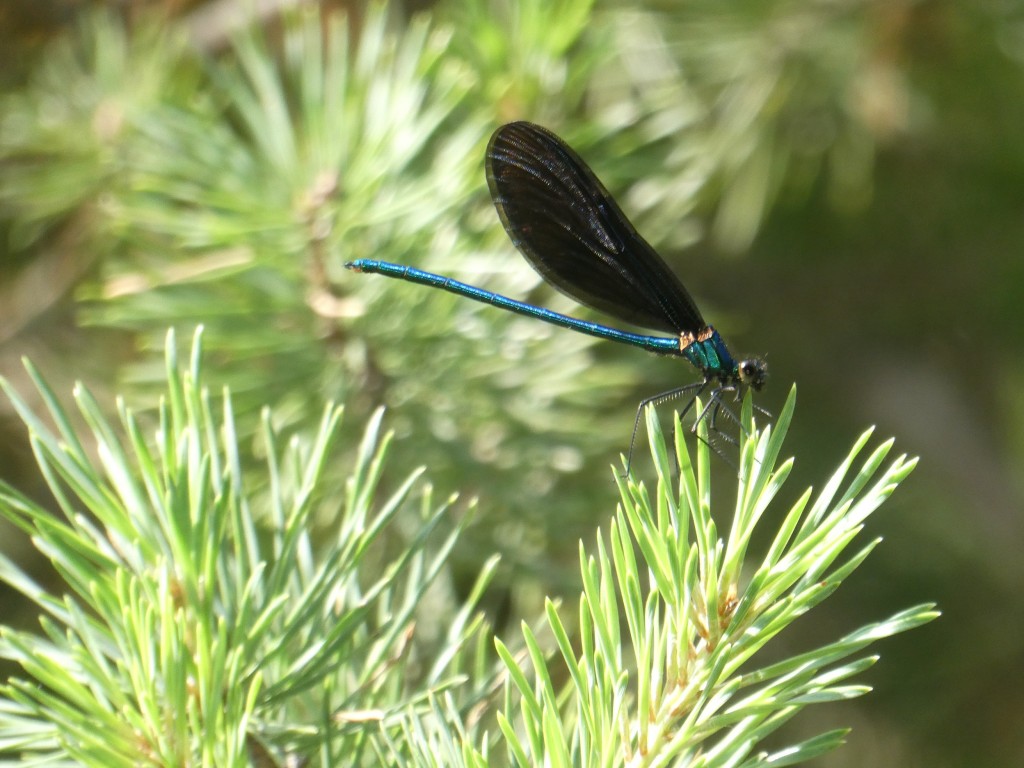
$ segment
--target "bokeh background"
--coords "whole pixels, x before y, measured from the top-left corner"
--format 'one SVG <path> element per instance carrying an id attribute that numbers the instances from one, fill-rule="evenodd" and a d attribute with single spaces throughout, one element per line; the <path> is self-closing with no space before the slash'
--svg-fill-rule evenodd
<path id="1" fill-rule="evenodd" d="M 627 448 L 636 401 L 692 377 L 684 364 L 542 325 L 436 291 L 343 270 L 343 261 L 369 256 L 407 263 L 591 318 L 542 284 L 506 240 L 486 195 L 482 151 L 493 128 L 513 118 L 541 122 L 565 137 L 592 166 L 650 242 L 664 254 L 735 352 L 765 355 L 773 378 L 759 403 L 776 410 L 795 381 L 800 400 L 787 448 L 798 460 L 783 500 L 821 482 L 869 424 L 922 463 L 869 527 L 886 541 L 839 593 L 797 625 L 792 647 L 828 639 L 916 602 L 938 601 L 942 619 L 882 645 L 868 698 L 801 714 L 794 733 L 852 724 L 849 744 L 818 765 L 1024 766 L 1024 533 L 1020 466 L 1024 445 L 1024 3 L 1011 0 L 705 0 L 648 2 L 455 0 L 378 3 L 7 0 L 0 14 L 0 372 L 30 394 L 19 358 L 29 356 L 68 401 L 73 381 L 84 380 L 112 408 L 116 393 L 145 408 L 162 378 L 161 346 L 169 326 L 183 338 L 205 323 L 210 383 L 230 385 L 249 435 L 262 405 L 273 404 L 283 429 L 308 430 L 329 398 L 345 403 L 354 441 L 370 409 L 384 403 L 397 439 L 390 470 L 397 479 L 421 463 L 438 489 L 481 500 L 457 566 L 468 584 L 482 559 L 501 551 L 505 570 L 489 605 L 500 628 L 536 615 L 541 595 L 574 593 L 577 544 L 612 516 L 616 495 L 609 468 Z M 19 421 L 0 403 L 0 477 L 31 495 L 46 499 Z M 3 550 L 43 580 L 49 571 L 13 529 L 1 530 Z M 0 603 L 4 623 L 34 624 L 10 593 Z M 718 509 L 730 512 L 731 469 L 722 464 Z M 650 471 L 641 450 L 634 469 Z"/>

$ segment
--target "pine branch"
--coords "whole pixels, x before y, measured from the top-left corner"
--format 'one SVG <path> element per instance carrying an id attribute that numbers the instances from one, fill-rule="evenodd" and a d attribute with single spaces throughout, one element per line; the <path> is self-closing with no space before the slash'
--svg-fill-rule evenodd
<path id="1" fill-rule="evenodd" d="M 493 559 L 484 567 L 471 601 L 454 608 L 445 633 L 432 643 L 417 634 L 417 615 L 447 562 L 460 528 L 445 531 L 449 501 L 436 505 L 428 487 L 413 501 L 419 473 L 413 473 L 383 504 L 373 502 L 391 437 L 381 434 L 381 412 L 371 420 L 343 492 L 333 488 L 326 473 L 340 429 L 341 409 L 328 405 L 314 439 L 282 441 L 268 410 L 262 422 L 266 464 L 262 473 L 243 472 L 229 393 L 218 404 L 203 387 L 199 336 L 187 368 L 180 367 L 171 334 L 167 346 L 167 392 L 152 428 L 121 403 L 118 425 L 110 424 L 88 392 L 79 386 L 74 397 L 89 430 L 80 436 L 39 373 L 28 367 L 56 427 L 56 433 L 3 381 L 3 388 L 27 426 L 37 459 L 63 515 L 57 516 L 5 486 L 0 487 L 0 512 L 27 532 L 67 585 L 67 594 L 49 594 L 6 558 L 0 556 L 0 577 L 41 608 L 41 634 L 0 628 L 0 655 L 20 665 L 23 674 L 0 686 L 0 754 L 20 755 L 19 765 L 71 760 L 82 765 L 247 765 L 257 750 L 276 756 L 317 754 L 355 765 L 381 731 L 402 744 L 401 726 L 409 717 L 432 713 L 432 699 L 445 696 L 453 718 L 474 703 L 489 684 L 478 659 L 483 624 L 474 607 L 494 569 Z M 415 532 L 393 556 L 384 545 L 402 519 Z M 422 654 L 436 660 L 423 668 Z"/>
<path id="2" fill-rule="evenodd" d="M 152 436 L 123 403 L 115 427 L 83 387 L 75 399 L 89 430 L 81 436 L 38 372 L 28 366 L 54 426 L 53 430 L 4 382 L 2 386 L 28 428 L 35 453 L 63 516 L 58 516 L 0 486 L 0 511 L 27 532 L 68 586 L 67 595 L 49 594 L 5 558 L 0 558 L 0 577 L 41 608 L 41 633 L 0 629 L 0 655 L 20 665 L 24 673 L 0 687 L 0 753 L 19 755 L 30 764 L 65 759 L 86 765 L 247 764 L 258 752 L 279 758 L 319 754 L 323 763 L 371 764 L 382 759 L 409 765 L 486 765 L 490 735 L 480 728 L 494 678 L 484 651 L 485 625 L 474 612 L 495 564 L 489 560 L 469 601 L 453 608 L 445 637 L 424 646 L 415 630 L 428 590 L 445 568 L 459 529 L 441 535 L 447 504 L 435 505 L 428 489 L 411 519 L 408 506 L 418 473 L 412 474 L 382 505 L 374 502 L 390 437 L 381 437 L 379 412 L 368 428 L 339 504 L 324 475 L 340 425 L 340 410 L 328 406 L 315 439 L 282 448 L 269 411 L 264 416 L 265 479 L 254 488 L 237 447 L 230 396 L 224 393 L 220 417 L 202 384 L 199 336 L 186 370 L 177 361 L 172 333 L 167 345 L 167 389 Z M 618 479 L 622 504 L 593 552 L 582 545 L 578 649 L 558 607 L 548 600 L 545 615 L 558 652 L 553 664 L 536 633 L 524 623 L 525 663 L 501 640 L 494 641 L 508 676 L 498 727 L 513 764 L 746 766 L 800 763 L 842 743 L 839 729 L 765 754 L 758 746 L 804 706 L 863 695 L 870 688 L 851 681 L 879 658 L 863 653 L 872 643 L 936 618 L 932 605 L 914 607 L 798 655 L 757 667 L 758 651 L 835 591 L 879 543 L 876 538 L 847 554 L 868 518 L 917 464 L 903 455 L 886 463 L 893 441 L 881 444 L 854 470 L 871 432 L 864 433 L 814 499 L 808 489 L 782 517 L 773 540 L 759 558 L 748 546 L 790 472 L 792 459 L 777 463 L 795 405 L 795 389 L 773 427 L 756 431 L 749 397 L 744 404 L 737 501 L 727 537 L 720 536 L 712 511 L 709 435 L 701 421 L 695 463 L 677 419 L 675 472 L 653 409 L 647 415 L 658 482 L 653 494 L 631 478 Z M 381 536 L 402 520 L 416 523 L 401 552 L 385 556 Z M 559 691 L 552 680 L 561 664 L 570 682 Z"/>
<path id="3" fill-rule="evenodd" d="M 557 663 L 550 663 L 533 629 L 522 627 L 533 680 L 522 662 L 499 640 L 496 647 L 510 674 L 510 707 L 499 720 L 513 764 L 662 766 L 787 765 L 805 761 L 839 745 L 845 732 L 839 729 L 768 753 L 757 751 L 762 741 L 807 705 L 863 695 L 869 687 L 848 682 L 879 658 L 861 653 L 875 641 L 929 622 L 938 615 L 931 605 L 918 606 L 852 632 L 831 643 L 759 668 L 754 657 L 765 645 L 836 590 L 878 543 L 876 538 L 840 562 L 863 528 L 864 521 L 913 469 L 917 461 L 900 455 L 883 468 L 892 440 L 874 449 L 851 480 L 849 474 L 872 432 L 864 433 L 812 503 L 809 489 L 786 514 L 760 562 L 747 551 L 752 535 L 791 471 L 792 458 L 775 467 L 795 405 L 795 388 L 775 425 L 759 433 L 754 427 L 749 397 L 741 415 L 747 437 L 743 440 L 735 511 L 727 538 L 720 536 L 712 510 L 707 429 L 702 421 L 695 465 L 687 446 L 687 431 L 675 422 L 678 486 L 654 410 L 647 413 L 658 483 L 653 496 L 632 478 L 619 480 L 621 504 L 606 536 L 598 536 L 595 552 L 579 546 L 583 588 L 579 609 L 580 648 L 574 648 L 565 618 L 553 602 L 547 602 L 547 624 L 558 645 Z M 571 682 L 559 692 L 552 681 L 563 667 Z"/>

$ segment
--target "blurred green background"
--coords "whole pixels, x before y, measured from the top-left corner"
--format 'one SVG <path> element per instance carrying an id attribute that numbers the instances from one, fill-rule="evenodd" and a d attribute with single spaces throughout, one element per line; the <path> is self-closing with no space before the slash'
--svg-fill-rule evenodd
<path id="1" fill-rule="evenodd" d="M 923 461 L 870 528 L 886 541 L 853 581 L 798 625 L 808 646 L 917 602 L 936 600 L 944 618 L 884 644 L 868 698 L 802 714 L 792 729 L 854 726 L 848 745 L 820 765 L 1024 766 L 1024 617 L 1020 462 L 1024 454 L 1024 258 L 1024 2 L 853 0 L 638 2 L 458 0 L 394 3 L 77 2 L 50 0 L 0 4 L 0 372 L 29 394 L 18 358 L 28 355 L 63 396 L 81 379 L 112 406 L 114 393 L 145 406 L 162 377 L 160 351 L 166 329 L 206 324 L 207 376 L 230 386 L 250 436 L 261 405 L 273 404 L 286 429 L 307 430 L 329 397 L 347 404 L 351 435 L 379 403 L 399 439 L 390 464 L 397 479 L 421 463 L 441 491 L 480 497 L 480 509 L 458 563 L 468 584 L 482 559 L 501 551 L 506 573 L 491 606 L 498 623 L 531 619 L 542 595 L 573 593 L 578 542 L 611 517 L 616 496 L 608 467 L 627 449 L 636 401 L 693 377 L 686 365 L 519 318 L 436 291 L 343 270 L 343 261 L 367 256 L 407 263 L 570 313 L 592 317 L 543 285 L 509 243 L 487 198 L 482 153 L 491 130 L 510 119 L 529 119 L 554 129 L 584 156 L 643 234 L 671 263 L 735 352 L 765 355 L 773 377 L 759 404 L 777 410 L 795 380 L 800 399 L 788 447 L 798 460 L 787 498 L 820 483 L 868 424 Z M 0 478 L 44 498 L 20 422 L 0 403 Z M 4 529 L 3 548 L 41 578 L 48 572 L 27 541 Z M 9 594 L 0 594 L 4 623 L 35 624 Z M 720 489 L 731 487 L 730 468 L 722 464 Z M 650 471 L 641 450 L 634 469 Z"/>

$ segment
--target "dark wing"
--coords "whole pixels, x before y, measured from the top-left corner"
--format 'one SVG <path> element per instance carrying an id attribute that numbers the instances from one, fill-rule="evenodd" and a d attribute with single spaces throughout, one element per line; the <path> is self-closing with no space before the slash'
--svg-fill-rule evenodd
<path id="1" fill-rule="evenodd" d="M 674 333 L 702 331 L 706 325 L 688 292 L 654 249 L 639 235 L 593 172 L 570 147 L 548 130 L 527 122 L 514 122 L 496 129 L 488 145 L 486 157 L 487 177 L 491 195 L 507 234 L 536 271 L 549 283 L 578 302 L 635 325 Z"/>

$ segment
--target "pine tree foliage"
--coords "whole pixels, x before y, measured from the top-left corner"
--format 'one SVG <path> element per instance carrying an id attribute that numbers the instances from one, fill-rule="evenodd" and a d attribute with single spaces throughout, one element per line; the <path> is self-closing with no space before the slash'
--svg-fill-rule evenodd
<path id="1" fill-rule="evenodd" d="M 742 420 L 750 438 L 744 441 L 733 519 L 724 537 L 712 515 L 708 433 L 703 428 L 694 465 L 678 418 L 675 423 L 677 474 L 673 469 L 654 411 L 648 410 L 648 427 L 659 479 L 654 494 L 628 476 L 619 478 L 621 503 L 606 536 L 599 533 L 595 548 L 579 547 L 583 589 L 578 608 L 579 646 L 574 646 L 561 610 L 549 600 L 545 618 L 558 647 L 557 663 L 550 663 L 533 628 L 522 625 L 530 664 L 523 663 L 500 641 L 497 649 L 510 672 L 517 703 L 500 721 L 516 766 L 757 766 L 797 764 L 837 747 L 846 731 L 839 729 L 768 752 L 760 746 L 766 738 L 806 706 L 864 695 L 870 688 L 850 681 L 878 661 L 877 655 L 861 655 L 874 641 L 926 624 L 938 615 L 931 605 L 918 606 L 853 631 L 831 643 L 772 663 L 758 664 L 758 652 L 836 590 L 880 542 L 876 537 L 846 556 L 868 518 L 912 470 L 917 461 L 900 455 L 883 468 L 892 440 L 874 449 L 850 479 L 856 459 L 870 440 L 871 430 L 863 434 L 816 497 L 808 488 L 783 517 L 761 561 L 748 549 L 756 527 L 770 510 L 792 467 L 792 458 L 775 467 L 795 402 L 795 388 L 774 428 L 754 432 L 748 397 Z M 552 667 L 571 680 L 561 691 L 553 682 Z"/>
<path id="2" fill-rule="evenodd" d="M 377 499 L 390 437 L 380 435 L 381 414 L 372 419 L 342 488 L 328 474 L 341 411 L 330 405 L 314 438 L 283 443 L 268 412 L 262 421 L 266 463 L 255 479 L 243 471 L 229 392 L 217 404 L 203 384 L 199 336 L 187 369 L 180 368 L 172 333 L 167 342 L 167 393 L 149 426 L 121 403 L 115 426 L 83 387 L 74 396 L 86 428 L 79 432 L 39 374 L 31 371 L 54 427 L 32 411 L 5 381 L 4 388 L 29 430 L 34 451 L 61 512 L 55 515 L 6 486 L 0 487 L 0 513 L 24 529 L 67 586 L 63 593 L 44 589 L 6 557 L 0 558 L 0 577 L 40 609 L 40 631 L 0 628 L 0 654 L 23 670 L 0 687 L 0 753 L 13 764 L 246 766 L 258 760 L 314 759 L 318 765 L 488 765 L 500 753 L 516 765 L 783 765 L 801 762 L 841 743 L 842 731 L 830 732 L 768 754 L 756 751 L 764 739 L 806 705 L 859 696 L 869 689 L 849 681 L 878 659 L 861 654 L 870 643 L 934 619 L 932 606 L 913 608 L 796 656 L 753 667 L 760 649 L 829 595 L 867 558 L 878 539 L 843 557 L 869 517 L 917 463 L 902 456 L 883 466 L 892 441 L 878 447 L 846 481 L 871 432 L 864 434 L 816 498 L 807 490 L 783 517 L 771 545 L 759 560 L 748 550 L 755 527 L 770 511 L 793 463 L 776 464 L 796 398 L 792 395 L 774 430 L 755 431 L 748 398 L 735 514 L 724 538 L 713 516 L 706 428 L 693 465 L 677 419 L 675 472 L 653 411 L 647 412 L 659 482 L 653 495 L 630 477 L 620 479 L 621 506 L 592 552 L 582 544 L 578 647 L 555 603 L 547 602 L 546 621 L 557 653 L 551 658 L 535 630 L 523 623 L 523 657 L 503 640 L 494 640 L 505 673 L 502 712 L 494 695 L 499 685 L 486 626 L 476 610 L 496 562 L 487 560 L 467 601 L 453 600 L 443 587 L 459 528 L 450 526 L 450 503 L 435 504 L 415 472 L 384 500 Z M 390 547 L 383 534 L 397 527 L 404 546 Z"/>
<path id="3" fill-rule="evenodd" d="M 88 429 L 80 434 L 40 375 L 31 371 L 56 431 L 4 385 L 30 432 L 33 448 L 62 514 L 58 516 L 3 485 L 0 489 L 0 510 L 25 530 L 67 586 L 63 594 L 46 591 L 6 557 L 0 558 L 0 578 L 38 605 L 41 631 L 0 631 L 0 655 L 20 666 L 23 673 L 0 686 L 0 753 L 18 765 L 68 764 L 102 766 L 174 765 L 243 766 L 265 753 L 282 762 L 290 755 L 316 756 L 321 765 L 375 765 L 376 733 L 395 730 L 392 742 L 402 743 L 401 723 L 432 712 L 432 699 L 444 697 L 452 713 L 463 713 L 494 683 L 480 656 L 486 632 L 474 606 L 493 571 L 493 559 L 483 568 L 471 599 L 455 605 L 440 579 L 460 528 L 451 524 L 450 501 L 437 504 L 414 472 L 385 499 L 376 498 L 391 435 L 381 435 L 381 413 L 371 419 L 345 485 L 339 487 L 328 472 L 340 428 L 341 409 L 329 405 L 312 440 L 286 439 L 274 429 L 269 411 L 263 419 L 264 468 L 252 478 L 243 470 L 229 393 L 215 399 L 202 384 L 199 337 L 187 369 L 179 368 L 172 334 L 168 341 L 167 391 L 156 420 L 148 423 L 120 404 L 118 424 L 111 424 L 87 391 L 79 387 L 74 398 Z M 430 605 L 447 618 L 431 639 L 418 629 Z M 395 527 L 409 532 L 402 547 L 394 547 Z"/>

